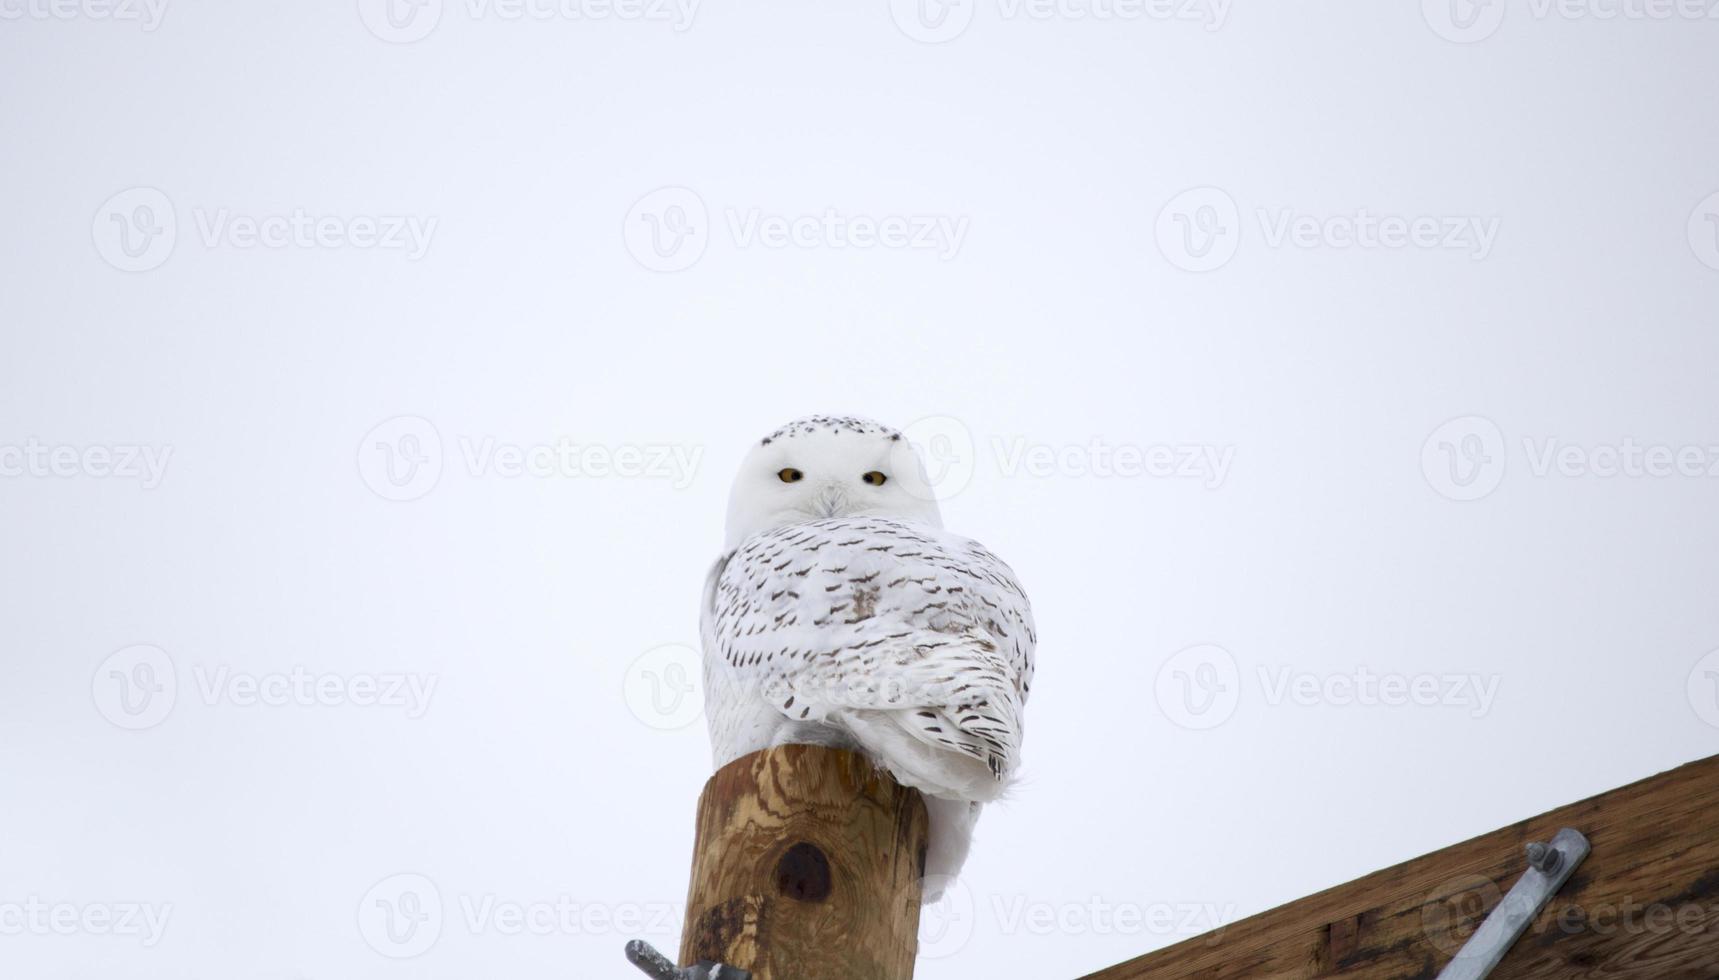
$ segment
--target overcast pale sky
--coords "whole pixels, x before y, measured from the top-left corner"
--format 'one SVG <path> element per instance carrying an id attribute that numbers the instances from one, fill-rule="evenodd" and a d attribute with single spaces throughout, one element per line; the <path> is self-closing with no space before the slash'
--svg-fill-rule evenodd
<path id="1" fill-rule="evenodd" d="M 47 978 L 625 977 L 625 939 L 677 947 L 696 798 L 709 767 L 696 684 L 697 605 L 734 465 L 753 439 L 813 411 L 864 414 L 907 429 L 931 456 L 948 523 L 1011 562 L 1034 601 L 1041 641 L 1020 787 L 984 817 L 964 884 L 927 917 L 920 978 L 1071 977 L 1698 756 L 1719 746 L 1719 419 L 1713 387 L 1719 305 L 1719 26 L 1682 7 L 1546 4 L 867 2 L 833 10 L 789 3 L 455 0 L 270 4 L 0 0 L 0 542 L 0 973 Z"/>

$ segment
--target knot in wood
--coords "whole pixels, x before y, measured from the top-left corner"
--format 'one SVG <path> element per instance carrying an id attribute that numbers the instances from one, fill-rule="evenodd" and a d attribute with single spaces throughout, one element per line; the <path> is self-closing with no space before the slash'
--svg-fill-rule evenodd
<path id="1" fill-rule="evenodd" d="M 814 844 L 802 841 L 790 846 L 779 859 L 776 870 L 776 886 L 781 895 L 803 902 L 821 902 L 829 896 L 832 888 L 831 869 L 826 855 Z"/>

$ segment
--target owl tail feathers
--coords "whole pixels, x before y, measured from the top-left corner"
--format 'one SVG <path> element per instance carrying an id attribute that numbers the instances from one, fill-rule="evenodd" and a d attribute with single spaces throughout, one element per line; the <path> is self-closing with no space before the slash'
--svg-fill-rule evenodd
<path id="1" fill-rule="evenodd" d="M 947 713 L 928 709 L 885 710 L 852 709 L 841 712 L 841 721 L 863 748 L 900 782 L 930 796 L 959 801 L 988 802 L 999 798 L 1007 788 L 1014 766 L 1013 753 L 1004 754 L 985 737 L 963 736 Z M 964 740 L 957 746 L 936 738 L 937 732 L 926 735 L 925 728 L 940 729 Z"/>

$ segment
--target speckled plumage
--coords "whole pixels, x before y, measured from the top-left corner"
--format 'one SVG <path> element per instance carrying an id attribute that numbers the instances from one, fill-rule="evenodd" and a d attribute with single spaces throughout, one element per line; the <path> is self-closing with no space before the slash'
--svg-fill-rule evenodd
<path id="1" fill-rule="evenodd" d="M 919 465 L 896 431 L 866 420 L 818 416 L 784 426 L 756 446 L 738 477 L 730 510 L 730 543 L 707 582 L 703 622 L 707 717 L 717 765 L 773 744 L 808 742 L 858 747 L 902 782 L 926 793 L 932 820 L 927 892 L 934 895 L 963 862 L 979 804 L 999 796 L 1018 767 L 1024 703 L 1030 688 L 1036 639 L 1030 606 L 1010 567 L 978 543 L 942 530 L 936 504 L 889 486 L 869 487 L 859 477 Z M 794 485 L 777 486 L 787 467 L 803 474 Z"/>

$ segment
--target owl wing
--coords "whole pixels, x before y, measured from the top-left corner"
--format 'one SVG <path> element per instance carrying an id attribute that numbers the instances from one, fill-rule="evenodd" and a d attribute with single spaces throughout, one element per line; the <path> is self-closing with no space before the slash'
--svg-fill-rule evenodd
<path id="1" fill-rule="evenodd" d="M 1019 755 L 1022 708 L 1031 686 L 1036 639 L 1030 606 L 1010 567 L 978 543 L 934 528 L 879 518 L 854 517 L 787 525 L 752 536 L 712 571 L 704 622 L 707 667 L 741 697 L 758 699 L 789 721 L 833 724 L 847 729 L 896 768 L 937 770 L 921 781 L 948 787 L 948 755 L 978 762 L 990 781 L 1002 781 L 1015 770 Z"/>

